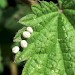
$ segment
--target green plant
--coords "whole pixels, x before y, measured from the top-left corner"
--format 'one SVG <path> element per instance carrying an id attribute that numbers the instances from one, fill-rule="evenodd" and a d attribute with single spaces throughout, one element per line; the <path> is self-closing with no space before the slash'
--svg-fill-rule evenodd
<path id="1" fill-rule="evenodd" d="M 17 63 L 27 60 L 27 61 L 23 69 L 22 74 L 23 75 L 75 75 L 75 28 L 74 30 L 75 24 L 75 7 L 75 0 L 58 0 L 59 6 L 57 6 L 52 2 L 48 3 L 44 1 L 41 1 L 40 4 L 32 6 L 32 11 L 33 9 L 34 14 L 31 14 L 26 16 L 21 19 L 20 19 L 19 23 L 23 24 L 24 26 L 21 30 L 20 29 L 14 38 L 14 42 L 20 43 L 20 42 L 22 39 L 22 35 L 23 31 L 25 31 L 27 26 L 31 26 L 32 27 L 34 31 L 31 37 L 27 39 L 24 39 L 28 41 L 28 46 L 27 48 L 23 48 L 23 51 L 19 51 L 16 55 L 15 60 Z"/>
<path id="2" fill-rule="evenodd" d="M 7 5 L 7 1 L 5 0 L 0 0 L 0 7 L 5 8 Z"/>

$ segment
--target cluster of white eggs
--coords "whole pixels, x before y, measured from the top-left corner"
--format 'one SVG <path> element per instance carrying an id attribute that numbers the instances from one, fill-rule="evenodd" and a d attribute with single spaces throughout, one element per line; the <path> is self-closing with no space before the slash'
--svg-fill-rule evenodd
<path id="1" fill-rule="evenodd" d="M 31 34 L 32 32 L 33 34 L 33 30 L 32 27 L 27 27 L 27 30 L 23 32 L 22 36 L 25 38 L 30 38 Z M 20 44 L 22 48 L 26 48 L 28 44 L 26 40 L 21 40 Z M 16 46 L 12 48 L 12 52 L 16 54 L 18 52 L 19 52 L 20 49 L 19 46 Z"/>

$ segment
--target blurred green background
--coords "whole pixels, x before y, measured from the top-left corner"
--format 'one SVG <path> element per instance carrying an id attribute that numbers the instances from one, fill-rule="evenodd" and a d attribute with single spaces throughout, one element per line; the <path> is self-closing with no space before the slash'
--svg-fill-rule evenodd
<path id="1" fill-rule="evenodd" d="M 3 74 L 1 75 L 5 75 L 7 73 L 9 75 L 11 75 L 10 70 L 9 72 L 10 68 L 10 63 L 14 61 L 14 55 L 11 50 L 11 46 L 13 45 L 13 38 L 18 30 L 23 27 L 22 26 L 22 25 L 19 24 L 18 21 L 20 18 L 30 13 L 32 13 L 31 8 L 31 2 L 27 0 L 0 0 L 0 75 Z"/>
<path id="2" fill-rule="evenodd" d="M 11 69 L 13 68 L 11 63 L 13 63 L 14 59 L 14 54 L 13 54 L 11 49 L 13 48 L 11 48 L 13 44 L 13 38 L 18 30 L 22 28 L 23 26 L 20 24 L 18 22 L 20 18 L 28 14 L 32 13 L 31 6 L 33 4 L 37 4 L 38 2 L 38 0 L 0 0 L 0 75 L 6 75 L 4 74 L 11 75 L 21 75 L 22 67 L 23 67 L 23 63 L 18 66 L 18 74 L 12 74 Z M 52 0 L 56 3 L 57 3 L 57 0 Z M 51 1 L 49 0 L 44 0 L 47 1 Z"/>

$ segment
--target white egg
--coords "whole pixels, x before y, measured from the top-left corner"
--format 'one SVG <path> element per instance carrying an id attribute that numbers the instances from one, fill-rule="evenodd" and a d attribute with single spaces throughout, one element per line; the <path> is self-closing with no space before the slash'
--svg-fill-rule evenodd
<path id="1" fill-rule="evenodd" d="M 21 42 L 21 46 L 22 48 L 26 48 L 27 46 L 28 45 L 26 40 L 22 40 Z"/>
<path id="2" fill-rule="evenodd" d="M 28 32 L 33 33 L 33 31 L 32 27 L 27 27 L 27 31 L 30 31 Z"/>
<path id="3" fill-rule="evenodd" d="M 23 32 L 23 37 L 26 38 L 30 38 L 31 35 L 30 32 L 26 31 Z"/>
<path id="4" fill-rule="evenodd" d="M 19 53 L 19 48 L 20 47 L 16 46 L 12 48 L 12 52 L 16 54 L 18 51 Z"/>

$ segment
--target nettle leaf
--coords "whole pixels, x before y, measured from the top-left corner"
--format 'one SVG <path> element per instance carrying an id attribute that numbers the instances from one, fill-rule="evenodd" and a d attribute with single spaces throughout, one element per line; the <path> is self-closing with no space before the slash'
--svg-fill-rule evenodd
<path id="1" fill-rule="evenodd" d="M 22 40 L 21 36 L 24 30 L 25 32 L 26 28 L 27 27 L 24 27 L 18 31 L 15 36 L 13 41 L 16 42 L 20 42 Z"/>
<path id="2" fill-rule="evenodd" d="M 71 23 L 75 29 L 75 16 L 74 18 L 75 14 L 75 10 L 69 9 L 64 9 L 64 13 L 65 15 Z M 72 19 L 73 19 L 73 20 L 72 21 Z"/>
<path id="3" fill-rule="evenodd" d="M 52 2 L 48 3 L 44 1 L 43 1 L 39 4 L 41 5 L 34 5 L 33 4 L 32 9 L 34 13 L 35 14 L 31 14 L 26 16 L 21 19 L 20 19 L 19 23 L 24 24 L 22 25 L 26 25 L 30 26 L 28 25 L 33 26 L 39 22 L 39 23 L 45 18 L 43 17 L 47 17 L 45 15 L 49 16 L 47 14 L 52 12 L 56 12 L 58 9 L 56 5 Z M 34 23 L 33 21 L 34 19 Z M 42 19 L 41 20 L 41 18 L 42 18 Z M 38 21 L 37 22 L 37 20 L 38 20 Z"/>
<path id="4" fill-rule="evenodd" d="M 58 0 L 60 6 L 61 4 L 63 8 L 70 9 L 75 9 L 75 0 Z"/>
<path id="5" fill-rule="evenodd" d="M 64 8 L 73 9 L 75 9 L 75 0 L 69 0 L 71 1 L 67 0 L 64 0 L 63 5 Z"/>
<path id="6" fill-rule="evenodd" d="M 63 5 L 64 1 L 64 0 L 58 0 L 58 2 L 60 6 L 57 7 L 53 2 L 48 3 L 44 1 L 41 1 L 40 4 L 32 6 L 32 9 L 34 13 L 26 16 L 21 19 L 20 19 L 19 23 L 23 24 L 24 25 L 23 29 L 19 30 L 14 39 L 14 42 L 19 42 L 23 39 L 21 38 L 23 31 L 25 31 L 27 26 L 31 26 L 33 28 L 34 32 L 32 33 L 30 38 L 26 39 L 24 40 L 26 40 L 28 44 L 27 48 L 23 48 L 23 51 L 20 51 L 16 54 L 15 59 L 16 63 L 18 63 L 26 60 L 26 63 L 23 69 L 22 74 L 23 75 L 75 75 L 75 30 L 74 26 L 75 16 L 75 10 L 70 7 L 71 6 L 67 7 Z M 66 8 L 68 9 L 64 9 L 63 6 Z M 66 2 L 66 4 L 68 0 L 65 0 Z M 61 10 L 60 8 L 61 5 Z M 74 0 L 70 0 L 72 1 Z M 63 7 L 63 11 L 62 9 Z"/>

